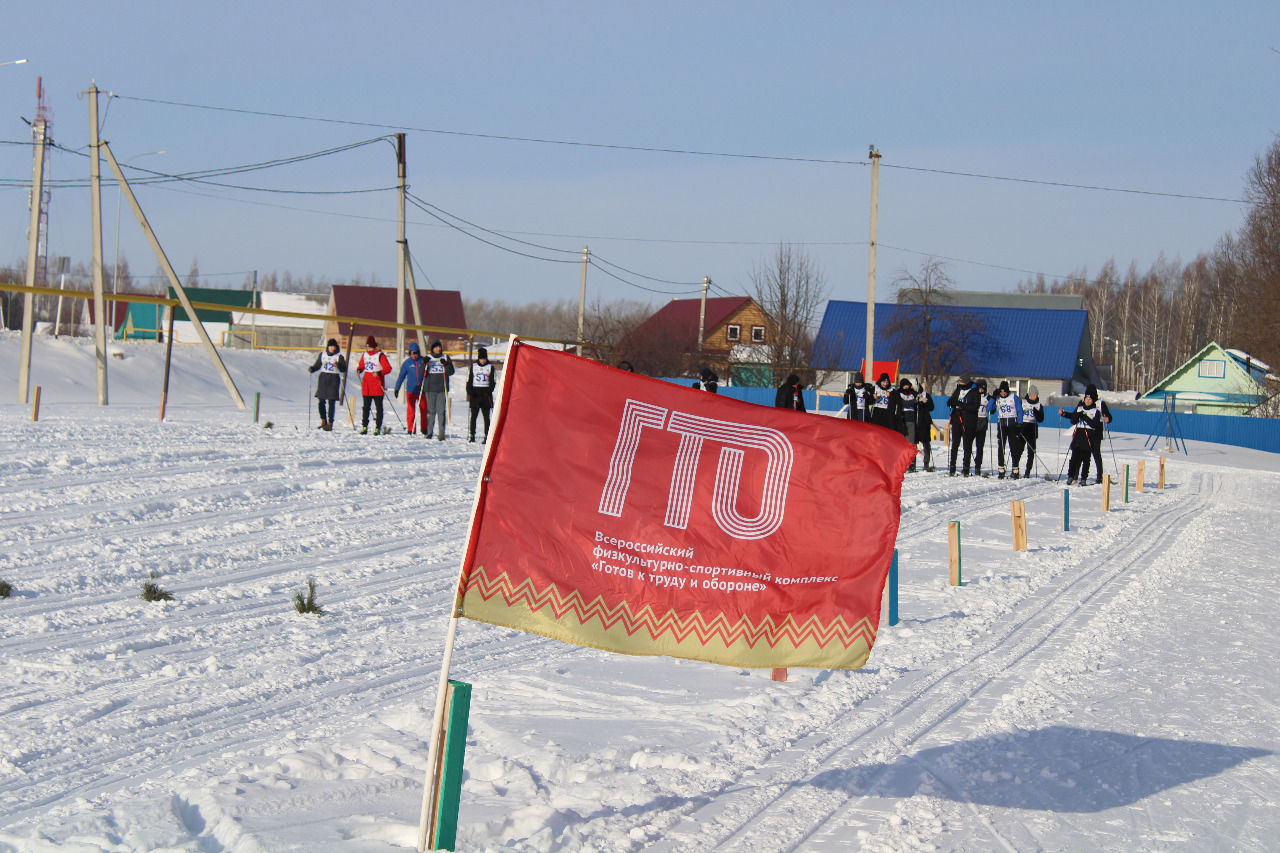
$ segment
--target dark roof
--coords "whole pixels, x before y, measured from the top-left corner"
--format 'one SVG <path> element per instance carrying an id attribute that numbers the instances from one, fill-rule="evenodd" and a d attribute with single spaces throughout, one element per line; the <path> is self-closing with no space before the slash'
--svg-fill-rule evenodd
<path id="1" fill-rule="evenodd" d="M 1076 365 L 1086 333 L 1087 311 L 933 305 L 936 340 L 944 339 L 949 323 L 979 331 L 965 334 L 963 357 L 945 368 L 948 373 L 968 372 L 1000 376 L 1068 379 L 1083 372 Z M 857 370 L 865 356 L 866 302 L 829 301 L 814 345 L 814 366 L 838 370 Z M 902 373 L 920 373 L 920 345 L 913 334 L 910 340 L 899 340 L 903 333 L 890 337 L 888 329 L 910 327 L 909 315 L 920 307 L 877 302 L 875 313 L 876 344 L 875 355 L 879 358 L 900 359 Z"/>
<path id="2" fill-rule="evenodd" d="M 698 328 L 701 309 L 701 298 L 671 300 L 637 327 L 632 334 L 639 335 L 659 335 L 672 341 L 686 351 L 698 350 Z M 744 296 L 707 298 L 706 305 L 704 336 L 725 322 L 737 312 L 751 302 L 750 297 Z"/>
<path id="3" fill-rule="evenodd" d="M 205 303 L 223 305 L 233 308 L 247 308 L 253 306 L 254 292 L 250 290 L 233 290 L 184 286 L 184 291 L 192 303 Z M 232 323 L 231 310 L 221 311 L 212 309 L 202 308 L 197 310 L 197 315 L 203 322 Z M 185 310 L 180 305 L 174 307 L 174 322 L 183 322 L 189 319 Z M 171 285 L 167 292 L 167 298 L 176 299 L 178 294 Z"/>
<path id="4" fill-rule="evenodd" d="M 1066 294 L 948 290 L 941 296 L 946 304 L 968 307 L 993 307 L 1068 310 L 1084 308 L 1084 298 L 1082 294 Z M 898 303 L 910 302 L 911 289 L 898 290 Z"/>
<path id="5" fill-rule="evenodd" d="M 396 289 L 391 287 L 349 285 L 333 285 L 330 304 L 335 315 L 396 322 Z M 430 326 L 461 329 L 467 328 L 461 295 L 459 291 L 427 290 L 417 289 L 416 293 L 422 324 Z M 355 334 L 358 339 L 371 334 L 382 337 L 395 333 L 393 328 L 356 323 Z M 414 323 L 413 310 L 406 292 L 405 322 Z M 345 335 L 348 330 L 342 325 L 340 332 Z"/>

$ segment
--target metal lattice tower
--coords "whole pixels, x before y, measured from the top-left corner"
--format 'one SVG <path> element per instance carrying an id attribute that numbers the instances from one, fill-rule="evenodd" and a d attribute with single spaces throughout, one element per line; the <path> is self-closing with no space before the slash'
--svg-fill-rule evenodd
<path id="1" fill-rule="evenodd" d="M 29 204 L 39 203 L 37 243 L 37 258 L 35 282 L 36 286 L 48 286 L 48 219 L 50 196 L 50 189 L 42 189 L 39 199 L 31 198 Z M 34 122 L 32 123 L 33 143 L 38 141 L 39 128 L 43 127 L 43 133 L 46 145 L 43 149 L 45 161 L 44 166 L 45 185 L 47 188 L 48 174 L 47 167 L 49 162 L 47 144 L 51 136 L 51 125 L 52 115 L 45 98 L 45 91 L 42 84 L 42 77 L 37 77 L 37 108 Z M 42 150 L 36 147 L 37 152 Z"/>

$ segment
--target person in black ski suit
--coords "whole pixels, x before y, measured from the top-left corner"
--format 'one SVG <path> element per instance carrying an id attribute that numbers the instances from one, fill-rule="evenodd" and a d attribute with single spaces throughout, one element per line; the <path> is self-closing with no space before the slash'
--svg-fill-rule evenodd
<path id="1" fill-rule="evenodd" d="M 843 402 L 848 405 L 848 419 L 863 421 L 869 420 L 870 409 L 874 396 L 874 386 L 865 382 L 862 372 L 855 372 L 852 383 L 848 386 L 842 397 Z"/>
<path id="2" fill-rule="evenodd" d="M 979 418 L 980 391 L 972 384 L 969 374 L 962 374 L 947 403 L 950 409 L 951 442 L 949 476 L 955 476 L 957 455 L 963 444 L 963 476 L 969 477 L 974 438 L 977 434 L 977 425 Z"/>
<path id="3" fill-rule="evenodd" d="M 790 374 L 785 382 L 779 386 L 775 400 L 775 407 L 802 411 L 806 411 L 799 377 L 795 374 Z"/>
<path id="4" fill-rule="evenodd" d="M 1020 455 L 1024 444 L 1027 452 L 1027 458 L 1024 477 L 1030 477 L 1035 457 L 1038 437 L 1038 424 L 1043 422 L 1044 418 L 1043 406 L 1038 395 L 1038 390 L 1036 386 L 1030 385 L 1027 396 L 1022 402 L 1021 443 L 1013 449 L 1013 465 L 1015 476 L 1019 466 Z"/>
<path id="5" fill-rule="evenodd" d="M 700 382 L 698 387 L 713 394 L 718 393 L 718 375 L 708 367 L 703 367 L 699 373 Z"/>
<path id="6" fill-rule="evenodd" d="M 1073 426 L 1070 447 L 1071 453 L 1068 471 L 1068 486 L 1077 482 L 1081 485 L 1087 484 L 1089 471 L 1089 462 L 1092 455 L 1095 437 L 1101 433 L 1103 425 L 1101 408 L 1097 400 L 1092 397 L 1088 390 L 1097 391 L 1090 385 L 1083 398 L 1071 412 L 1062 407 L 1059 414 L 1072 422 Z"/>
<path id="7" fill-rule="evenodd" d="M 917 396 L 910 380 L 904 377 L 900 380 L 898 391 L 900 406 L 900 413 L 897 428 L 912 445 L 916 444 L 917 419 L 916 415 L 917 407 Z M 914 455 L 908 467 L 908 473 L 914 473 L 917 469 Z"/>
<path id="8" fill-rule="evenodd" d="M 985 379 L 980 378 L 973 384 L 979 395 L 978 403 L 979 409 L 979 415 L 975 424 L 974 445 L 974 471 L 977 476 L 982 476 L 982 465 L 989 424 L 989 404 L 988 385 Z"/>
<path id="9" fill-rule="evenodd" d="M 931 444 L 933 424 L 932 413 L 933 402 L 931 397 L 918 382 L 915 388 L 916 394 L 916 425 L 915 440 L 922 445 L 923 461 L 923 469 L 929 473 L 935 470 L 931 460 Z"/>
<path id="10" fill-rule="evenodd" d="M 1094 483 L 1101 483 L 1103 475 L 1102 450 L 1105 429 L 1105 425 L 1110 423 L 1112 419 L 1110 412 L 1105 402 L 1100 399 L 1096 386 L 1091 384 L 1086 387 L 1086 395 L 1090 396 L 1096 402 L 1101 414 L 1101 421 L 1104 426 L 1094 434 L 1090 433 L 1091 445 L 1091 453 L 1094 465 L 1096 479 Z"/>
<path id="11" fill-rule="evenodd" d="M 898 391 L 892 385 L 888 373 L 881 373 L 874 390 L 874 400 L 871 407 L 870 422 L 897 431 L 901 414 L 901 401 Z"/>
<path id="12" fill-rule="evenodd" d="M 483 442 L 487 442 L 490 425 L 496 370 L 493 364 L 487 360 L 487 349 L 482 346 L 477 348 L 476 360 L 469 367 L 465 388 L 470 410 L 469 431 L 469 442 L 475 443 L 476 437 L 477 416 L 482 414 L 484 426 Z"/>
<path id="13" fill-rule="evenodd" d="M 312 373 L 320 372 L 317 382 L 315 397 L 318 401 L 318 405 L 321 422 L 319 429 L 326 431 L 332 431 L 337 402 L 342 394 L 342 380 L 346 377 L 347 365 L 345 356 L 340 352 L 340 348 L 336 339 L 330 338 L 327 343 L 325 350 L 319 354 L 309 370 Z"/>

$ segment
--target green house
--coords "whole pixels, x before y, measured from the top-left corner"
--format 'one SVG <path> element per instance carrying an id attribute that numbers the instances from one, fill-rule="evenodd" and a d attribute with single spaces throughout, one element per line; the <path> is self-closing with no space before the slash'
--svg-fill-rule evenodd
<path id="1" fill-rule="evenodd" d="M 185 287 L 186 294 L 192 302 L 226 306 L 226 309 L 198 308 L 197 314 L 206 331 L 217 345 L 223 343 L 222 338 L 232 327 L 234 310 L 253 307 L 254 295 L 253 291 L 190 287 Z M 161 305 L 130 302 L 124 321 L 117 333 L 119 339 L 156 340 L 166 323 L 165 307 Z M 175 340 L 187 342 L 196 340 L 196 335 L 186 312 L 181 306 L 174 306 Z M 169 299 L 177 299 L 176 291 L 171 286 L 166 294 Z"/>
<path id="2" fill-rule="evenodd" d="M 1242 415 L 1266 399 L 1266 377 L 1270 367 L 1238 350 L 1224 348 L 1213 341 L 1145 393 L 1141 399 L 1162 400 L 1176 394 L 1176 402 L 1198 414 Z"/>

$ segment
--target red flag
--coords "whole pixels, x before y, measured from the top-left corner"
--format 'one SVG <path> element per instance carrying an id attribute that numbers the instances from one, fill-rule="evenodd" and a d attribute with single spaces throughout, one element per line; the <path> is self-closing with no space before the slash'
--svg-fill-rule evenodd
<path id="1" fill-rule="evenodd" d="M 605 367 L 581 358 L 514 342 L 506 366 L 499 418 L 486 459 L 460 582 L 458 615 L 587 646 L 631 654 L 664 654 L 746 667 L 860 667 L 866 660 L 876 637 L 881 599 L 898 527 L 902 478 L 916 450 L 895 432 L 864 423 L 754 405 Z"/>

